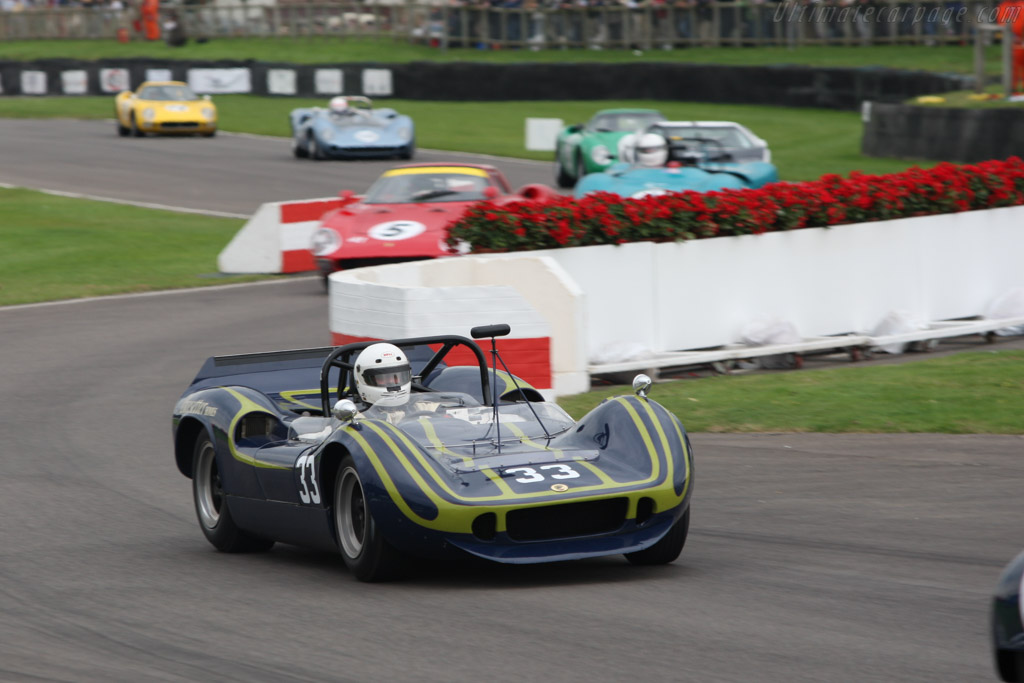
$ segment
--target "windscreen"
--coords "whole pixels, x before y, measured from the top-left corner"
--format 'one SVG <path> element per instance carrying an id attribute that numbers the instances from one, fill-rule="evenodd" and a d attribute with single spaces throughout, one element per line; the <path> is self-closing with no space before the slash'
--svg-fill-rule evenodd
<path id="1" fill-rule="evenodd" d="M 362 202 L 369 204 L 394 203 L 419 203 L 476 201 L 485 199 L 484 191 L 490 184 L 486 174 L 482 170 L 480 175 L 460 172 L 400 173 L 388 172 L 377 180 L 368 191 Z"/>
<path id="2" fill-rule="evenodd" d="M 587 127 L 591 130 L 601 132 L 619 132 L 623 131 L 632 132 L 665 119 L 660 113 L 653 112 L 651 113 L 608 113 L 595 116 Z"/>
<path id="3" fill-rule="evenodd" d="M 664 129 L 663 134 L 672 142 L 680 142 L 685 144 L 685 138 L 701 138 L 713 140 L 725 148 L 742 149 L 750 148 L 754 146 L 752 141 L 738 129 L 731 127 L 709 127 L 688 126 L 684 127 L 673 127 Z"/>
<path id="4" fill-rule="evenodd" d="M 138 95 L 140 99 L 154 101 L 194 101 L 200 99 L 188 86 L 182 85 L 160 85 L 158 86 L 148 86 L 141 89 Z"/>

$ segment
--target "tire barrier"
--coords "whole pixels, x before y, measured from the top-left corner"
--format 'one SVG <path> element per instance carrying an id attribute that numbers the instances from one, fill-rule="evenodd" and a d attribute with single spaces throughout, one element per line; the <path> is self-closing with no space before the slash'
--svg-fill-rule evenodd
<path id="1" fill-rule="evenodd" d="M 931 107 L 869 102 L 863 108 L 864 129 L 862 140 L 862 153 L 868 156 L 934 160 L 967 163 L 1018 156 L 1024 157 L 1024 111 L 1009 108 L 981 109 L 969 109 L 945 107 Z"/>
<path id="2" fill-rule="evenodd" d="M 602 100 L 641 99 L 855 109 L 864 101 L 901 102 L 914 96 L 970 88 L 972 81 L 968 76 L 873 68 L 823 68 L 796 65 L 744 66 L 651 62 L 614 64 L 584 63 L 487 64 L 464 62 L 439 63 L 302 65 L 249 61 L 167 61 L 148 59 L 127 59 L 87 61 L 55 59 L 26 62 L 0 61 L 0 93 L 11 95 L 103 95 L 133 88 L 145 80 L 183 80 L 202 94 L 246 93 L 260 95 L 319 97 L 346 94 L 424 100 L 461 101 L 546 100 Z"/>

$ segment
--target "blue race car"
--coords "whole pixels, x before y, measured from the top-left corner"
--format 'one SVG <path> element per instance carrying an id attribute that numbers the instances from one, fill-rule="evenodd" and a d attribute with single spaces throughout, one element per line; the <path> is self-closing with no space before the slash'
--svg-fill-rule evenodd
<path id="1" fill-rule="evenodd" d="M 995 668 L 1002 681 L 1009 683 L 1024 683 L 1024 552 L 1022 552 L 1005 568 L 998 582 L 993 598 L 991 617 L 992 621 L 992 641 Z"/>
<path id="2" fill-rule="evenodd" d="M 395 157 L 412 160 L 415 149 L 415 131 L 412 119 L 389 108 L 375 109 L 369 98 L 339 96 L 331 99 L 327 108 L 316 107 L 294 109 L 290 114 L 293 153 L 295 157 L 318 160 L 327 159 L 380 158 Z"/>
<path id="3" fill-rule="evenodd" d="M 621 554 L 633 565 L 654 565 L 675 561 L 687 538 L 694 461 L 685 430 L 675 416 L 645 395 L 651 380 L 642 374 L 633 382 L 636 394 L 607 399 L 578 422 L 522 380 L 489 367 L 483 351 L 472 338 L 444 335 L 382 342 L 358 342 L 337 347 L 209 358 L 173 410 L 174 452 L 179 471 L 191 480 L 199 526 L 209 542 L 223 552 L 262 551 L 279 542 L 337 551 L 354 576 L 361 581 L 385 580 L 415 562 L 412 557 L 474 556 L 502 563 L 536 563 Z M 508 324 L 472 329 L 474 339 L 508 335 Z M 394 350 L 380 366 L 362 359 L 375 346 Z M 374 398 L 366 392 L 373 388 L 379 396 L 403 398 L 402 404 Z M 369 381 L 402 384 L 401 388 L 366 386 Z"/>
<path id="4" fill-rule="evenodd" d="M 615 164 L 602 173 L 587 174 L 575 187 L 574 194 L 577 198 L 596 192 L 610 192 L 626 198 L 635 198 L 684 191 L 706 192 L 727 189 L 757 188 L 779 180 L 777 169 L 773 164 L 762 161 L 736 162 L 719 140 L 708 137 L 675 138 L 671 147 L 663 135 L 646 132 L 636 146 L 633 163 L 621 162 Z"/>

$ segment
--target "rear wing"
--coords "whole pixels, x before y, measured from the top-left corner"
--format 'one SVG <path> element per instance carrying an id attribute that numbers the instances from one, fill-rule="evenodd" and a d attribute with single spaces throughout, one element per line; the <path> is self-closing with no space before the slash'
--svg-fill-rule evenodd
<path id="1" fill-rule="evenodd" d="M 328 355 L 333 351 L 335 347 L 321 347 L 315 348 L 222 356 L 216 356 L 207 359 L 190 385 L 193 390 L 207 386 L 222 385 L 226 383 L 247 385 L 256 388 L 265 389 L 271 387 L 260 387 L 263 383 L 252 377 L 263 373 L 286 373 L 290 371 L 315 370 L 313 377 L 318 377 L 318 373 Z M 232 378 L 230 382 L 225 382 L 223 378 Z"/>

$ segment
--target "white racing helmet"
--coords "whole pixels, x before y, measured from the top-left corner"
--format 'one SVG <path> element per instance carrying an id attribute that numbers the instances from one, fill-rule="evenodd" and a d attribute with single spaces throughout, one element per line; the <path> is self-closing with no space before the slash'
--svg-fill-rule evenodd
<path id="1" fill-rule="evenodd" d="M 356 390 L 361 400 L 368 404 L 381 407 L 391 407 L 405 405 L 410 397 L 411 383 L 411 367 L 404 351 L 389 343 L 376 343 L 364 349 L 356 359 L 354 370 Z"/>
<path id="2" fill-rule="evenodd" d="M 335 96 L 329 102 L 328 107 L 332 113 L 342 113 L 348 110 L 349 106 L 347 98 L 343 96 Z"/>
<path id="3" fill-rule="evenodd" d="M 636 163 L 642 166 L 651 168 L 664 166 L 668 159 L 668 145 L 666 140 L 662 135 L 655 133 L 646 133 L 640 137 L 640 139 L 636 146 L 635 155 Z"/>

